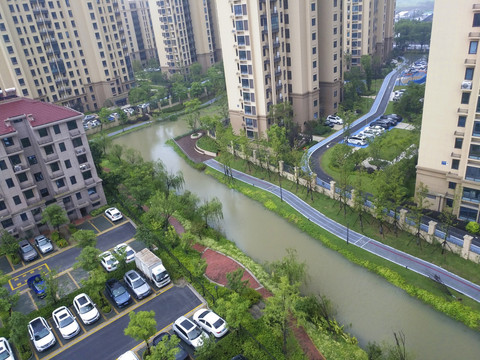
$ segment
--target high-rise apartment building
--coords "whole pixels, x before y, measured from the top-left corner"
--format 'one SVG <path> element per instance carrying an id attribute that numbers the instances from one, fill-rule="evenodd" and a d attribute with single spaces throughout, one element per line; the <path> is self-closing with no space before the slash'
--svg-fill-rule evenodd
<path id="1" fill-rule="evenodd" d="M 476 69 L 476 63 L 479 59 L 480 23 L 480 1 L 469 0 L 458 3 L 447 0 L 437 0 L 435 4 L 429 58 L 417 171 L 417 186 L 421 183 L 427 185 L 429 191 L 428 200 L 432 209 L 441 211 L 445 205 L 452 206 L 458 198 L 458 214 L 461 219 L 472 221 L 478 221 L 480 197 L 480 70 Z"/>
<path id="2" fill-rule="evenodd" d="M 297 0 L 299 1 L 274 0 L 264 1 L 231 0 L 217 2 L 218 16 L 224 63 L 229 106 L 230 120 L 235 131 L 245 128 L 248 138 L 264 136 L 269 124 L 268 116 L 271 106 L 287 101 L 292 102 L 295 120 L 301 125 L 305 122 L 336 111 L 341 97 L 342 70 L 341 19 L 340 1 Z"/>
<path id="3" fill-rule="evenodd" d="M 25 236 L 30 230 L 35 233 L 45 225 L 40 224 L 42 211 L 50 204 L 56 203 L 66 210 L 68 217 L 72 220 L 85 216 L 93 209 L 106 203 L 101 180 L 97 174 L 82 123 L 83 114 L 65 107 L 26 98 L 13 98 L 5 100 L 1 96 L 0 101 L 0 223 L 2 228 L 15 235 Z"/>
<path id="4" fill-rule="evenodd" d="M 378 56 L 381 62 L 387 60 L 393 47 L 395 0 L 387 0 L 383 1 L 375 0 L 345 0 L 343 5 L 344 9 L 343 14 L 343 39 L 344 51 L 351 58 L 346 62 L 347 70 L 350 65 L 355 66 L 360 65 L 360 59 L 362 55 L 367 55 Z"/>
<path id="5" fill-rule="evenodd" d="M 155 41 L 150 13 L 149 2 L 148 0 L 121 0 L 119 4 L 123 17 L 124 26 L 126 31 L 126 39 L 129 51 L 129 54 L 131 61 L 140 61 L 144 67 L 150 59 L 158 60 L 158 56 Z"/>
<path id="6" fill-rule="evenodd" d="M 69 0 L 57 1 L 35 0 L 5 0 L 0 2 L 0 80 L 0 89 L 16 88 L 22 96 L 68 106 L 83 111 L 93 111 L 107 105 L 121 105 L 126 103 L 128 92 L 134 80 L 128 50 L 128 46 L 118 0 L 87 0 L 77 1 Z"/>
<path id="7" fill-rule="evenodd" d="M 217 25 L 216 0 L 149 0 L 154 31 L 159 59 L 162 71 L 171 74 L 180 71 L 188 71 L 189 66 L 196 62 L 200 63 L 204 71 L 221 58 L 221 51 L 217 37 L 218 32 Z"/>

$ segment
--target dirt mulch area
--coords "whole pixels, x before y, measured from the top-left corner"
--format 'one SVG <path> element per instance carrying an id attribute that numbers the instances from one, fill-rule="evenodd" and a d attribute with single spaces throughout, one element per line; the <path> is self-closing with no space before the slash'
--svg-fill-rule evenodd
<path id="1" fill-rule="evenodd" d="M 326 360 L 325 358 L 319 351 L 315 346 L 308 335 L 303 327 L 298 325 L 294 317 L 289 317 L 289 326 L 299 343 L 299 344 L 307 358 L 311 360 Z"/>
<path id="2" fill-rule="evenodd" d="M 211 159 L 214 157 L 207 155 L 198 153 L 195 149 L 195 144 L 198 139 L 193 139 L 188 135 L 174 141 L 177 143 L 177 144 L 182 150 L 190 159 L 191 160 L 197 163 L 200 163 L 206 160 Z"/>

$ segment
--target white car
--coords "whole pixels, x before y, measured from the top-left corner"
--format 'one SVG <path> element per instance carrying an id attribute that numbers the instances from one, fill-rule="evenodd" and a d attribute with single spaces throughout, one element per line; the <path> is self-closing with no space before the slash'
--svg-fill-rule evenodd
<path id="1" fill-rule="evenodd" d="M 61 306 L 52 312 L 52 317 L 55 324 L 64 339 L 70 339 L 77 335 L 80 331 L 80 326 L 71 312 L 67 307 Z"/>
<path id="2" fill-rule="evenodd" d="M 117 221 L 122 219 L 123 217 L 122 213 L 116 208 L 114 207 L 110 208 L 109 207 L 106 211 L 105 209 L 105 215 L 112 221 Z"/>
<path id="3" fill-rule="evenodd" d="M 367 143 L 367 141 L 365 137 L 359 136 L 350 136 L 347 140 L 348 143 L 353 145 L 362 146 L 366 145 Z"/>
<path id="4" fill-rule="evenodd" d="M 127 286 L 131 289 L 135 296 L 139 300 L 148 296 L 152 291 L 150 285 L 139 275 L 137 271 L 131 270 L 126 272 L 124 276 L 124 280 Z"/>
<path id="5" fill-rule="evenodd" d="M 382 127 L 377 125 L 375 126 L 370 126 L 364 129 L 367 130 L 372 131 L 377 133 L 377 135 L 381 135 L 381 134 L 385 133 L 385 129 Z"/>
<path id="6" fill-rule="evenodd" d="M 212 311 L 208 309 L 201 309 L 196 312 L 193 316 L 194 321 L 202 328 L 209 333 L 213 334 L 217 338 L 224 336 L 228 331 L 228 327 L 226 321 Z"/>
<path id="7" fill-rule="evenodd" d="M 0 359 L 3 360 L 15 360 L 14 354 L 9 343 L 7 339 L 3 337 L 1 337 L 0 340 Z"/>
<path id="8" fill-rule="evenodd" d="M 128 351 L 118 357 L 117 360 L 139 360 L 139 359 L 133 351 Z"/>
<path id="9" fill-rule="evenodd" d="M 342 125 L 343 123 L 343 121 L 339 116 L 335 115 L 328 115 L 326 119 L 328 121 L 331 123 L 336 124 Z"/>
<path id="10" fill-rule="evenodd" d="M 377 133 L 372 130 L 366 129 L 365 130 L 359 133 L 358 135 L 369 139 L 373 138 L 377 136 Z"/>
<path id="11" fill-rule="evenodd" d="M 114 251 L 117 254 L 121 256 L 125 253 L 125 257 L 126 263 L 134 262 L 135 258 L 135 254 L 136 252 L 128 245 L 124 243 L 122 243 L 115 246 Z"/>
<path id="12" fill-rule="evenodd" d="M 37 317 L 29 322 L 28 327 L 29 336 L 33 342 L 35 347 L 37 351 L 41 352 L 52 346 L 56 343 L 55 337 L 51 329 L 46 321 L 43 317 Z"/>
<path id="13" fill-rule="evenodd" d="M 107 272 L 109 272 L 113 271 L 117 269 L 119 263 L 111 253 L 110 251 L 105 251 L 99 255 L 99 257 L 101 261 L 102 266 L 104 267 Z"/>
<path id="14" fill-rule="evenodd" d="M 209 336 L 191 320 L 184 316 L 180 316 L 174 323 L 172 327 L 176 335 L 178 336 L 188 344 L 194 347 L 194 348 L 198 348 L 202 346 L 204 342 L 204 339 Z"/>
<path id="15" fill-rule="evenodd" d="M 76 296 L 73 301 L 73 305 L 76 311 L 79 315 L 82 321 L 86 326 L 93 323 L 99 319 L 100 314 L 95 305 L 88 295 L 83 293 Z"/>

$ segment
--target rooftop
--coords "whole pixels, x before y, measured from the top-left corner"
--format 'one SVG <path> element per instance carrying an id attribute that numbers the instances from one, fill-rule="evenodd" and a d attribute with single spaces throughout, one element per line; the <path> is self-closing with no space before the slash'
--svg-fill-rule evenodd
<path id="1" fill-rule="evenodd" d="M 4 135 L 15 131 L 14 127 L 7 127 L 5 121 L 6 120 L 13 117 L 32 114 L 34 120 L 30 122 L 32 127 L 41 126 L 50 123 L 80 115 L 82 114 L 70 108 L 26 98 L 15 98 L 0 103 L 0 135 Z"/>

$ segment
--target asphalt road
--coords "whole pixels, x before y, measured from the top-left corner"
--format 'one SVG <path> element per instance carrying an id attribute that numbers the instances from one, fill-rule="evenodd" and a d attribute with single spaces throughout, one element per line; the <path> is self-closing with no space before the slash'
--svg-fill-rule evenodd
<path id="1" fill-rule="evenodd" d="M 77 247 L 73 247 L 64 251 L 58 252 L 50 257 L 48 257 L 43 260 L 29 266 L 22 268 L 15 272 L 10 274 L 12 280 L 11 281 L 15 291 L 20 291 L 26 288 L 26 281 L 29 277 L 39 273 L 47 266 L 49 270 L 55 269 L 60 273 L 72 267 L 81 251 L 81 249 Z M 135 228 L 130 221 L 125 223 L 102 234 L 97 237 L 97 248 L 103 251 L 107 250 L 113 247 L 117 244 L 124 242 L 133 238 L 136 232 Z M 10 291 L 12 291 L 11 287 L 6 285 Z"/>
<path id="2" fill-rule="evenodd" d="M 170 325 L 180 316 L 184 315 L 201 306 L 202 302 L 189 287 L 177 287 L 173 286 L 170 290 L 153 297 L 147 302 L 139 306 L 135 309 L 130 306 L 127 311 L 107 325 L 100 329 L 89 332 L 83 339 L 79 337 L 78 342 L 72 342 L 62 348 L 43 359 L 87 360 L 104 359 L 115 359 L 123 353 L 136 347 L 139 343 L 123 333 L 124 329 L 128 326 L 129 319 L 128 312 L 132 310 L 136 311 L 155 311 L 155 318 L 157 322 L 157 330 L 159 331 Z"/>

